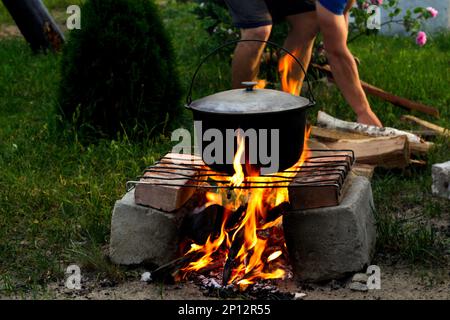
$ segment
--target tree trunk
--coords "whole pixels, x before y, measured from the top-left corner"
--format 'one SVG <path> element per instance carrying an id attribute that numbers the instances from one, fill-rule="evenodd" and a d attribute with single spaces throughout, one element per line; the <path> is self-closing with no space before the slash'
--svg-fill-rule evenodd
<path id="1" fill-rule="evenodd" d="M 34 52 L 51 50 L 56 51 L 60 50 L 64 41 L 64 36 L 45 6 L 41 0 L 2 0 L 4 5 L 11 15 L 24 37 L 30 45 Z"/>

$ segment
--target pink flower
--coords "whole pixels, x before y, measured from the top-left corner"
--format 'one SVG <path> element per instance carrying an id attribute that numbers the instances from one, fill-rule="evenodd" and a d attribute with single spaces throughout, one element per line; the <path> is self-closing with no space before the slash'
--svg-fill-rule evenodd
<path id="1" fill-rule="evenodd" d="M 416 44 L 422 47 L 423 46 L 426 44 L 427 40 L 427 36 L 425 32 L 421 31 L 420 31 L 417 36 L 416 40 Z"/>
<path id="2" fill-rule="evenodd" d="M 371 3 L 375 5 L 378 5 L 379 6 L 383 4 L 383 0 L 371 0 Z"/>
<path id="3" fill-rule="evenodd" d="M 432 7 L 427 7 L 426 10 L 430 13 L 433 18 L 435 18 L 438 14 L 439 13 L 438 10 L 437 10 Z"/>

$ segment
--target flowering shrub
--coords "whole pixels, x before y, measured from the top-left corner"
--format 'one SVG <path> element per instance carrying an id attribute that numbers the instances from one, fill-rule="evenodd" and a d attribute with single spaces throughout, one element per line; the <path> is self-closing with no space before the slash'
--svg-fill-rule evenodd
<path id="1" fill-rule="evenodd" d="M 226 42 L 239 39 L 239 31 L 232 25 L 232 21 L 225 3 L 223 0 L 195 0 L 199 5 L 195 7 L 194 12 L 201 21 L 205 30 L 211 35 L 211 41 L 210 45 L 212 49 Z"/>
<path id="2" fill-rule="evenodd" d="M 385 1 L 381 0 L 357 0 L 356 5 L 351 11 L 351 15 L 354 19 L 350 25 L 350 31 L 357 34 L 349 40 L 352 41 L 361 35 L 377 33 L 378 29 L 368 29 L 368 22 L 374 11 L 370 10 L 370 6 L 376 6 L 380 7 L 387 12 L 388 20 L 382 23 L 381 26 L 393 24 L 398 24 L 402 25 L 407 33 L 416 38 L 416 43 L 421 46 L 425 45 L 427 38 L 425 32 L 420 31 L 423 21 L 431 18 L 435 18 L 438 14 L 437 10 L 431 7 L 426 8 L 422 7 L 417 7 L 412 10 L 408 9 L 403 11 L 399 6 L 399 0 L 389 0 Z"/>

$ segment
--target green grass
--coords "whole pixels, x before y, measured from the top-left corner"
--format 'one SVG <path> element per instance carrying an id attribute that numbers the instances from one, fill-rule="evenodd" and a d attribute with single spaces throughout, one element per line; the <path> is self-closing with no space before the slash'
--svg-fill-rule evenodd
<path id="1" fill-rule="evenodd" d="M 125 182 L 134 178 L 147 166 L 169 149 L 169 142 L 167 138 L 133 144 L 123 137 L 86 146 L 79 143 L 75 137 L 56 134 L 52 129 L 57 86 L 59 81 L 58 66 L 60 57 L 56 55 L 33 55 L 22 38 L 0 39 L 0 152 L 0 268 L 0 294 L 33 289 L 62 277 L 62 272 L 67 265 L 76 262 L 113 277 L 120 277 L 120 271 L 106 262 L 101 249 L 108 243 L 111 212 L 114 203 L 125 191 Z M 379 237 L 378 252 L 391 254 L 407 261 L 430 264 L 449 263 L 444 258 L 450 247 L 449 236 L 436 229 L 434 221 L 450 217 L 448 201 L 437 199 L 431 195 L 431 172 L 429 164 L 425 169 L 411 169 L 400 172 L 377 171 L 373 181 Z M 351 45 L 352 51 L 362 60 L 361 73 L 364 80 L 403 96 L 432 105 L 440 109 L 442 117 L 438 120 L 419 114 L 423 118 L 450 128 L 450 79 L 448 54 L 450 38 L 450 34 L 435 36 L 425 48 L 418 48 L 411 40 L 377 37 L 360 39 Z M 173 37 L 185 90 L 188 85 L 195 66 L 210 48 L 208 37 L 197 20 L 189 13 L 189 5 L 166 4 L 162 8 L 167 25 Z M 195 88 L 195 96 L 202 96 L 226 88 L 229 84 L 229 60 L 214 58 L 205 67 Z M 343 119 L 354 120 L 354 115 L 336 89 L 316 86 L 319 108 Z M 407 129 L 413 128 L 397 120 L 405 110 L 371 98 L 372 106 L 386 125 Z M 428 164 L 449 160 L 450 144 L 449 140 L 437 139 L 436 148 L 429 156 Z M 63 2 L 53 1 L 55 5 Z"/>
<path id="2" fill-rule="evenodd" d="M 84 2 L 84 0 L 43 0 L 44 5 L 51 11 L 65 12 L 68 6 L 73 5 L 78 5 Z M 14 22 L 6 9 L 2 3 L 0 3 L 0 25 L 3 24 L 10 24 Z M 59 19 L 56 20 L 59 22 Z"/>
<path id="3" fill-rule="evenodd" d="M 113 141 L 103 141 L 94 145 L 82 146 L 75 138 L 55 136 L 48 124 L 52 122 L 56 89 L 58 84 L 58 67 L 59 57 L 55 55 L 32 55 L 23 40 L 0 40 L 0 58 L 3 62 L 0 67 L 0 173 L 0 277 L 12 278 L 17 285 L 31 286 L 55 279 L 71 259 L 64 259 L 63 255 L 83 243 L 104 244 L 108 239 L 111 209 L 114 203 L 125 191 L 125 181 L 134 179 L 145 166 L 155 161 L 168 148 L 166 137 L 157 142 L 147 141 L 140 144 L 130 144 L 125 136 Z"/>
<path id="4" fill-rule="evenodd" d="M 436 107 L 440 112 L 440 120 L 417 112 L 407 111 L 376 98 L 368 96 L 372 106 L 384 125 L 408 130 L 418 129 L 399 120 L 402 114 L 412 114 L 429 121 L 450 128 L 450 65 L 449 53 L 450 34 L 441 34 L 432 37 L 430 42 L 423 48 L 417 47 L 411 38 L 370 37 L 360 38 L 350 45 L 352 52 L 361 59 L 360 73 L 363 80 L 398 95 Z M 428 156 L 428 166 L 422 169 L 414 168 L 401 172 L 377 171 L 372 182 L 377 213 L 378 231 L 378 252 L 391 253 L 396 254 L 410 261 L 420 261 L 428 264 L 438 262 L 447 263 L 450 252 L 450 242 L 448 233 L 438 232 L 431 218 L 449 219 L 450 207 L 447 200 L 439 199 L 431 195 L 431 164 L 448 161 L 450 153 L 450 139 L 437 138 L 436 147 Z M 319 108 L 342 119 L 354 121 L 355 116 L 336 88 L 318 88 L 318 102 Z"/>

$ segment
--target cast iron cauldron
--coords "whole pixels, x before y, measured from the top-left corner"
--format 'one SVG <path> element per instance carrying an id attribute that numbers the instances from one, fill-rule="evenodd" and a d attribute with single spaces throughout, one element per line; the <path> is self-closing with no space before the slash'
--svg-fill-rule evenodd
<path id="1" fill-rule="evenodd" d="M 213 51 L 203 59 L 194 74 L 188 96 L 186 107 L 193 112 L 194 121 L 201 121 L 203 133 L 210 129 L 217 129 L 223 136 L 223 155 L 222 160 L 213 160 L 205 158 L 204 153 L 211 141 L 203 141 L 201 149 L 203 159 L 213 170 L 233 174 L 234 170 L 232 160 L 237 148 L 237 137 L 228 137 L 234 145 L 234 150 L 227 150 L 227 133 L 227 129 L 242 129 L 244 133 L 249 133 L 248 129 L 255 129 L 257 136 L 257 144 L 246 136 L 245 143 L 246 156 L 250 150 L 257 150 L 257 154 L 266 154 L 273 160 L 278 158 L 278 164 L 267 163 L 267 159 L 259 157 L 251 159 L 246 158 L 244 171 L 247 175 L 250 163 L 252 173 L 256 170 L 266 174 L 278 172 L 288 169 L 297 163 L 303 151 L 307 109 L 315 105 L 309 81 L 307 83 L 309 87 L 310 99 L 271 89 L 253 89 L 256 83 L 252 82 L 243 83 L 247 88 L 224 91 L 193 101 L 191 99 L 192 89 L 197 73 L 207 58 L 223 47 L 240 42 L 251 41 L 264 42 L 276 47 L 292 57 L 306 74 L 305 69 L 294 55 L 285 49 L 271 42 L 256 40 L 239 40 L 226 43 Z M 277 157 L 273 154 L 277 149 L 271 142 L 271 134 L 278 130 L 278 151 Z M 260 150 L 262 141 L 267 143 L 267 150 Z M 267 135 L 261 133 L 260 129 L 265 129 Z M 227 151 L 233 153 L 227 157 Z"/>

